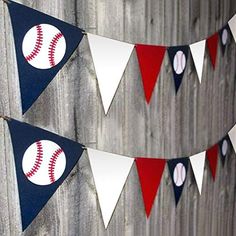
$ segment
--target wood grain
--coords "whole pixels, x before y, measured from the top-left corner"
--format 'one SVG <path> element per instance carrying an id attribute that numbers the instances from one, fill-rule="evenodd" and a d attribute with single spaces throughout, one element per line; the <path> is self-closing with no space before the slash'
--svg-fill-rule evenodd
<path id="1" fill-rule="evenodd" d="M 202 84 L 199 84 L 193 63 L 190 57 L 181 87 L 177 95 L 175 93 L 171 68 L 166 54 L 150 105 L 146 104 L 136 55 L 134 51 L 107 116 L 104 115 L 91 56 L 86 37 L 68 62 L 28 112 L 21 116 L 20 95 L 13 37 L 8 10 L 5 4 L 0 0 L 0 49 L 1 61 L 0 65 L 1 113 L 43 128 L 80 142 L 88 146 L 102 150 L 130 156 L 162 157 L 171 158 L 187 156 L 197 153 L 218 142 L 236 121 L 235 96 L 236 92 L 235 53 L 235 43 L 231 42 L 224 57 L 219 47 L 216 71 L 212 69 L 208 53 L 205 53 Z M 236 160 L 232 147 L 224 168 L 219 160 L 216 181 L 213 183 L 208 165 L 205 166 L 202 195 L 199 196 L 191 168 L 188 174 L 184 190 L 179 205 L 175 207 L 172 185 L 167 168 L 166 169 L 149 219 L 146 218 L 136 169 L 134 165 L 107 230 L 104 228 L 91 170 L 86 152 L 63 184 L 25 232 L 21 234 L 21 226 L 18 195 L 12 148 L 7 125 L 0 120 L 0 210 L 0 235 L 53 235 L 62 236 L 66 235 L 101 236 L 105 235 L 166 236 L 183 235 L 204 236 L 236 236 Z M 189 44 L 208 37 L 222 27 L 236 13 L 236 2 L 232 0 L 199 0 L 166 1 L 156 0 L 118 0 L 114 1 L 104 0 L 68 0 L 32 1 L 26 0 L 20 2 L 82 28 L 89 32 L 133 43 L 172 45 Z"/>

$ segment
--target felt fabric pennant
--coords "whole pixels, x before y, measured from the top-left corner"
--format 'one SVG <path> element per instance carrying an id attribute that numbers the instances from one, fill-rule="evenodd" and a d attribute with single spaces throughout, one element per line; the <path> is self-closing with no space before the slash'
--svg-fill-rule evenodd
<path id="1" fill-rule="evenodd" d="M 230 29 L 236 43 L 236 14 L 229 20 L 228 24 L 230 28 Z"/>
<path id="2" fill-rule="evenodd" d="M 197 185 L 200 194 L 201 196 L 202 186 L 204 172 L 205 160 L 206 151 L 199 153 L 190 157 L 189 156 L 190 161 L 193 171 Z"/>
<path id="3" fill-rule="evenodd" d="M 72 25 L 33 9 L 9 0 L 8 6 L 13 30 L 19 76 L 22 105 L 22 112 L 24 113 L 29 109 L 67 61 L 79 44 L 83 36 L 82 30 Z"/>
<path id="4" fill-rule="evenodd" d="M 199 82 L 201 83 L 202 78 L 203 66 L 204 60 L 205 48 L 206 40 L 202 40 L 202 41 L 197 42 L 190 45 L 190 48 L 193 59 L 198 76 Z"/>
<path id="5" fill-rule="evenodd" d="M 115 208 L 128 176 L 134 161 L 134 159 L 132 158 L 110 153 L 88 148 L 87 151 L 91 167 L 96 188 L 101 211 L 105 228 L 107 228 L 108 225 Z"/>
<path id="6" fill-rule="evenodd" d="M 231 143 L 228 135 L 224 137 L 219 143 L 219 147 L 221 160 L 224 167 L 225 161 L 229 153 L 230 149 L 230 147 Z"/>
<path id="7" fill-rule="evenodd" d="M 218 41 L 219 37 L 218 33 L 215 33 L 215 34 L 208 38 L 207 41 L 207 45 L 209 52 L 210 59 L 213 66 L 213 69 L 215 69 L 216 63 L 217 54 L 218 46 Z"/>
<path id="8" fill-rule="evenodd" d="M 141 186 L 143 199 L 145 207 L 145 209 L 147 217 L 149 217 L 155 197 L 157 193 L 158 189 L 164 169 L 165 168 L 166 160 L 162 159 L 146 158 L 140 158 L 140 157 L 135 160 Z"/>
<path id="9" fill-rule="evenodd" d="M 226 46 L 229 44 L 231 36 L 230 29 L 228 25 L 228 24 L 222 28 L 219 32 L 220 42 L 222 52 L 223 56 L 225 53 Z"/>
<path id="10" fill-rule="evenodd" d="M 218 144 L 215 144 L 214 146 L 207 150 L 206 154 L 209 164 L 209 165 L 212 175 L 214 181 L 215 179 L 217 167 L 218 153 Z"/>
<path id="11" fill-rule="evenodd" d="M 147 103 L 149 103 L 157 80 L 165 53 L 167 47 L 161 46 L 146 45 L 140 44 L 136 44 L 135 46 L 139 64 L 141 73 L 145 96 Z"/>
<path id="12" fill-rule="evenodd" d="M 173 72 L 173 77 L 175 85 L 176 93 L 177 93 L 182 81 L 183 76 L 186 68 L 188 56 L 189 46 L 176 46 L 174 47 L 169 47 L 168 49 L 168 53 L 172 68 Z"/>
<path id="13" fill-rule="evenodd" d="M 134 47 L 134 45 L 119 41 L 88 33 L 87 35 L 90 48 L 97 77 L 99 87 L 105 114 L 107 114 L 109 108 L 117 90 L 121 79 L 125 70 L 130 57 Z"/>
<path id="14" fill-rule="evenodd" d="M 230 130 L 228 134 L 230 138 L 231 142 L 235 152 L 236 152 L 236 125 L 234 125 L 234 127 Z"/>
<path id="15" fill-rule="evenodd" d="M 38 214 L 57 189 L 63 182 L 69 174 L 79 159 L 82 154 L 84 149 L 82 145 L 71 140 L 62 137 L 50 132 L 15 120 L 11 119 L 7 121 L 10 132 L 13 148 L 18 186 L 20 202 L 22 225 L 22 229 L 25 230 Z"/>
<path id="16" fill-rule="evenodd" d="M 168 160 L 168 166 L 169 170 L 173 185 L 175 197 L 176 207 L 178 203 L 184 186 L 187 174 L 188 168 L 189 159 L 185 157 L 184 158 L 180 158 Z"/>

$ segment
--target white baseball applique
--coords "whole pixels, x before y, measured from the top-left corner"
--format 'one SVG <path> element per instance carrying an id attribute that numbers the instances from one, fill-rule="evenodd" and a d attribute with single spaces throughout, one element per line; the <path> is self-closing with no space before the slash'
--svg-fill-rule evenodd
<path id="1" fill-rule="evenodd" d="M 180 74 L 182 74 L 185 68 L 186 64 L 186 57 L 183 51 L 179 50 L 180 51 L 177 51 L 174 57 L 173 64 L 173 66 L 175 73 L 179 75 Z"/>
<path id="2" fill-rule="evenodd" d="M 175 167 L 173 174 L 173 179 L 176 186 L 178 187 L 182 186 L 185 180 L 186 176 L 186 171 L 185 167 L 182 163 L 178 163 Z"/>
<path id="3" fill-rule="evenodd" d="M 23 171 L 28 180 L 37 185 L 48 185 L 53 183 L 61 177 L 64 172 L 66 165 L 66 157 L 64 151 L 55 143 L 51 141 L 47 140 L 40 140 L 30 145 L 25 152 L 23 157 L 22 164 Z"/>
<path id="4" fill-rule="evenodd" d="M 227 29 L 224 29 L 222 33 L 221 40 L 222 40 L 222 44 L 225 46 L 227 43 L 228 37 L 228 33 Z"/>
<path id="5" fill-rule="evenodd" d="M 46 24 L 40 24 L 31 28 L 26 34 L 23 40 L 22 47 L 22 51 L 25 58 L 28 63 L 34 67 L 40 69 L 48 69 L 53 67 L 57 65 L 63 58 L 65 54 L 66 50 L 66 42 L 64 36 L 59 29 L 52 25 Z"/>

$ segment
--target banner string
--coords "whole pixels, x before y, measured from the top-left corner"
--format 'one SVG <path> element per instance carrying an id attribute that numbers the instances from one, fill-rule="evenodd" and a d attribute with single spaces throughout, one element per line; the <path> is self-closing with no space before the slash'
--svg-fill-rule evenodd
<path id="1" fill-rule="evenodd" d="M 227 135 L 228 135 L 229 131 L 235 126 L 236 126 L 236 124 L 235 122 L 224 136 L 219 139 L 216 143 L 207 148 L 202 151 L 189 155 L 183 155 L 180 157 L 172 158 L 166 159 L 168 158 L 160 158 L 158 157 L 157 159 L 165 160 L 168 161 L 180 158 L 184 158 L 185 157 L 187 159 L 192 156 L 208 150 L 210 148 L 217 144 L 219 144 L 220 141 Z M 139 155 L 135 156 L 137 157 L 131 156 L 127 156 L 122 154 L 112 153 L 113 154 L 119 155 L 123 156 L 121 155 L 128 157 L 128 158 L 137 159 L 140 157 L 146 157 L 142 155 L 141 156 Z M 11 121 L 12 118 L 9 117 L 4 115 L 0 115 L 0 118 L 4 119 L 6 121 Z M 82 145 L 82 149 L 86 150 L 90 147 L 86 147 L 84 144 L 80 143 L 78 143 Z M 101 151 L 103 150 L 96 149 L 96 150 Z M 106 152 L 105 150 L 104 152 Z M 110 153 L 109 151 L 108 153 Z"/>

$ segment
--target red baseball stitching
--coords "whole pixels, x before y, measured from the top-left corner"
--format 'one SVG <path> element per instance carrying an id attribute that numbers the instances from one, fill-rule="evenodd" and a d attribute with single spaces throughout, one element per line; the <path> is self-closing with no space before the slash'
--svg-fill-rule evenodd
<path id="1" fill-rule="evenodd" d="M 43 31 L 41 25 L 37 25 L 36 27 L 37 33 L 37 37 L 35 45 L 33 51 L 27 56 L 24 58 L 28 61 L 30 61 L 35 58 L 38 54 L 42 46 L 43 42 Z"/>
<path id="2" fill-rule="evenodd" d="M 49 178 L 51 183 L 55 182 L 55 178 L 54 171 L 55 169 L 56 161 L 59 156 L 63 151 L 60 147 L 59 149 L 58 149 L 53 153 L 52 158 L 51 158 L 49 163 L 48 170 Z"/>
<path id="3" fill-rule="evenodd" d="M 43 156 L 43 149 L 41 141 L 37 141 L 36 143 L 37 149 L 37 154 L 35 162 L 33 166 L 30 171 L 26 173 L 26 175 L 29 179 L 31 177 L 37 172 L 41 165 Z"/>
<path id="4" fill-rule="evenodd" d="M 53 67 L 56 65 L 54 55 L 55 57 L 55 52 L 56 46 L 59 40 L 59 39 L 63 37 L 63 35 L 61 32 L 55 35 L 50 43 L 50 45 L 48 51 L 48 55 L 50 66 Z"/>

